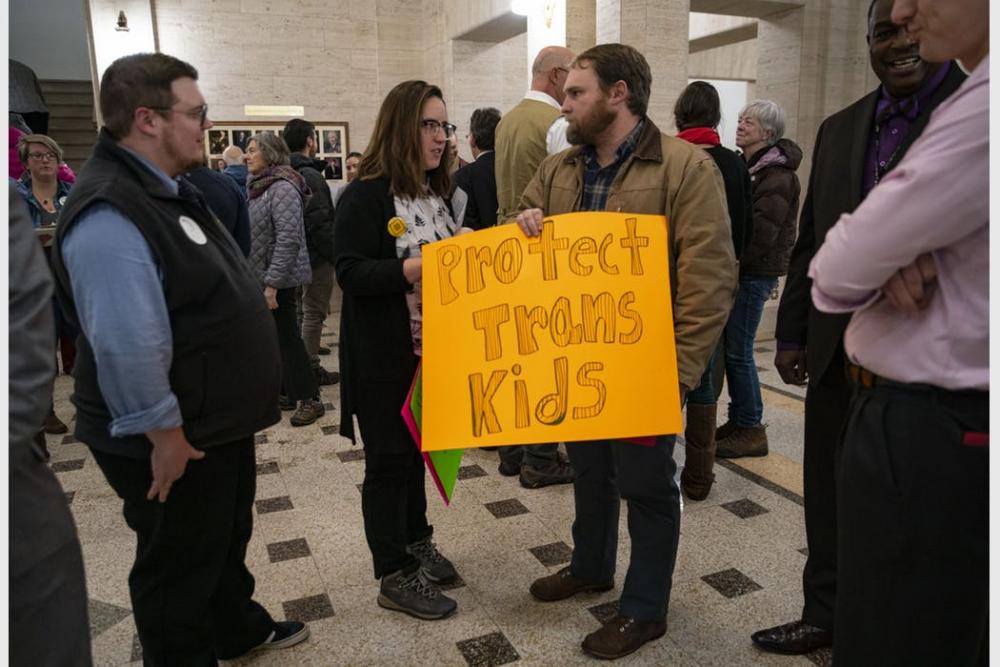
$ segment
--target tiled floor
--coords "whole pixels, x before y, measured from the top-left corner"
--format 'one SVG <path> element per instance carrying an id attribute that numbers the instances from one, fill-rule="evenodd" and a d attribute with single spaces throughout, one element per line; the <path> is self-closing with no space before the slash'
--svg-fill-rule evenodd
<path id="1" fill-rule="evenodd" d="M 536 603 L 527 591 L 532 580 L 561 568 L 571 557 L 573 502 L 571 486 L 529 490 L 498 474 L 496 452 L 467 451 L 452 506 L 446 508 L 428 482 L 429 512 L 439 547 L 455 563 L 461 578 L 448 591 L 459 603 L 459 614 L 440 622 L 423 622 L 378 607 L 369 554 L 364 540 L 358 488 L 364 473 L 363 452 L 335 434 L 341 415 L 329 406 L 326 416 L 312 426 L 294 429 L 284 420 L 257 437 L 258 485 L 254 534 L 247 561 L 257 580 L 257 598 L 277 617 L 309 621 L 312 637 L 300 646 L 234 663 L 261 665 L 537 665 L 590 664 L 578 646 L 584 636 L 616 613 L 619 589 L 551 604 Z M 771 367 L 772 345 L 764 341 L 756 349 L 765 396 L 772 455 L 749 462 L 722 462 L 716 469 L 717 482 L 706 502 L 685 504 L 666 636 L 620 662 L 635 665 L 824 665 L 830 654 L 795 657 L 772 656 L 755 650 L 748 637 L 753 630 L 798 618 L 801 606 L 800 573 L 805 560 L 801 470 L 802 390 L 784 387 Z M 87 570 L 94 657 L 97 665 L 124 665 L 142 659 L 131 615 L 127 579 L 135 543 L 120 514 L 120 505 L 86 448 L 71 437 L 49 436 L 53 469 L 62 483 L 78 525 Z M 628 559 L 627 512 L 622 510 L 617 581 L 620 587 Z M 57 382 L 57 413 L 69 419 L 71 379 L 61 375 Z M 338 406 L 337 387 L 323 389 L 324 401 Z M 323 364 L 335 368 L 336 356 L 327 356 Z M 324 342 L 336 343 L 336 335 L 327 332 Z M 683 462 L 683 446 L 674 455 Z"/>

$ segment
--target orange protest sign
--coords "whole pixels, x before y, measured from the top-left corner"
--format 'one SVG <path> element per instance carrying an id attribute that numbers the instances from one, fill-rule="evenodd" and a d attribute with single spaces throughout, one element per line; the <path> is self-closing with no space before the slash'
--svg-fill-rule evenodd
<path id="1" fill-rule="evenodd" d="M 423 451 L 476 447 L 658 435 L 682 431 L 669 285 L 667 223 L 663 216 L 591 212 L 547 217 L 540 237 L 529 238 L 513 223 L 423 246 Z"/>

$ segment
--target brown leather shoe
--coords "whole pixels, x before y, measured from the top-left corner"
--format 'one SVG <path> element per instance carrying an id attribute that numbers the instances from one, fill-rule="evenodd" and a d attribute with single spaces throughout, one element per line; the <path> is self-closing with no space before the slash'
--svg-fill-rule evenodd
<path id="1" fill-rule="evenodd" d="M 768 455 L 768 441 L 764 424 L 759 426 L 746 428 L 738 427 L 725 438 L 716 441 L 716 456 L 721 458 L 759 457 Z"/>
<path id="2" fill-rule="evenodd" d="M 529 590 L 536 599 L 547 602 L 560 601 L 582 592 L 604 592 L 610 590 L 615 586 L 613 580 L 605 582 L 587 582 L 572 575 L 570 567 L 566 566 L 554 574 L 535 580 L 531 585 Z"/>
<path id="3" fill-rule="evenodd" d="M 819 648 L 832 646 L 833 634 L 825 629 L 810 625 L 800 620 L 755 632 L 751 637 L 752 641 L 760 648 L 769 652 L 790 655 L 799 655 L 808 653 Z"/>
<path id="4" fill-rule="evenodd" d="M 66 424 L 59 419 L 53 409 L 44 420 L 44 431 L 49 434 L 63 434 L 68 432 L 68 428 Z"/>
<path id="5" fill-rule="evenodd" d="M 654 621 L 640 621 L 627 617 L 617 616 L 598 630 L 590 634 L 583 640 L 582 647 L 585 653 L 597 658 L 612 660 L 631 654 L 648 642 L 662 637 L 666 631 L 666 620 Z"/>

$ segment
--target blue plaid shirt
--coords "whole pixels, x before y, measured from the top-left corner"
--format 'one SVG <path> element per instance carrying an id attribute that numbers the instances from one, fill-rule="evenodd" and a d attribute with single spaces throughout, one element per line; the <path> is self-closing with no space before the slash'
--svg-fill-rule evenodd
<path id="1" fill-rule="evenodd" d="M 603 168 L 599 165 L 595 148 L 590 145 L 585 146 L 582 152 L 585 166 L 583 185 L 580 207 L 580 211 L 600 211 L 605 209 L 607 200 L 611 185 L 623 164 L 634 151 L 639 137 L 645 124 L 644 118 L 636 126 L 617 149 L 614 162 Z"/>

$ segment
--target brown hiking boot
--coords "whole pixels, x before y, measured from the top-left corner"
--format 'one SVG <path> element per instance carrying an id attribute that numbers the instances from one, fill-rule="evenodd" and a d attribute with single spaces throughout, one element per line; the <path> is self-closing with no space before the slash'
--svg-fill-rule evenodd
<path id="1" fill-rule="evenodd" d="M 570 567 L 567 566 L 555 573 L 535 580 L 531 585 L 529 590 L 534 597 L 540 601 L 551 602 L 566 599 L 580 592 L 604 592 L 610 590 L 615 586 L 613 580 L 605 582 L 587 582 L 572 575 Z"/>
<path id="2" fill-rule="evenodd" d="M 768 455 L 768 442 L 764 424 L 754 427 L 746 428 L 738 427 L 727 437 L 716 442 L 716 455 L 721 458 L 759 457 Z"/>
<path id="3" fill-rule="evenodd" d="M 733 421 L 729 420 L 724 424 L 716 429 L 715 430 L 715 440 L 717 442 L 726 438 L 735 431 L 737 427 Z"/>
<path id="4" fill-rule="evenodd" d="M 666 621 L 640 621 L 627 617 L 617 616 L 598 630 L 588 635 L 582 643 L 582 648 L 587 654 L 602 659 L 613 660 L 633 653 L 646 643 L 661 637 L 666 633 Z"/>
<path id="5" fill-rule="evenodd" d="M 300 401 L 296 410 L 290 419 L 290 424 L 294 427 L 299 427 L 312 424 L 325 414 L 325 409 L 321 401 L 314 399 Z"/>
<path id="6" fill-rule="evenodd" d="M 685 463 L 680 477 L 681 489 L 688 498 L 695 501 L 704 500 L 708 495 L 714 481 L 715 437 L 716 404 L 702 405 L 687 403 L 687 421 L 685 431 Z"/>

